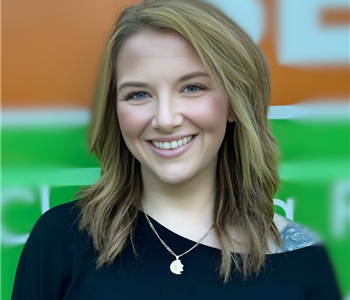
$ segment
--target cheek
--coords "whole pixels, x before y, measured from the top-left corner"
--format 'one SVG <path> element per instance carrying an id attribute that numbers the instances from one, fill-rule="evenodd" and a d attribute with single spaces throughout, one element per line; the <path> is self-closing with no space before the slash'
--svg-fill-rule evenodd
<path id="1" fill-rule="evenodd" d="M 140 109 L 138 109 L 129 105 L 126 105 L 122 104 L 117 105 L 117 115 L 120 128 L 122 134 L 125 141 L 129 147 L 128 141 L 139 136 L 141 133 L 145 125 L 145 116 Z"/>
<path id="2" fill-rule="evenodd" d="M 203 129 L 210 133 L 217 135 L 217 140 L 222 139 L 224 135 L 226 130 L 227 120 L 229 108 L 228 100 L 224 98 L 218 97 L 214 97 L 216 98 L 211 98 L 207 101 L 203 101 L 201 105 L 199 105 L 193 110 L 195 113 L 194 117 L 198 125 Z"/>

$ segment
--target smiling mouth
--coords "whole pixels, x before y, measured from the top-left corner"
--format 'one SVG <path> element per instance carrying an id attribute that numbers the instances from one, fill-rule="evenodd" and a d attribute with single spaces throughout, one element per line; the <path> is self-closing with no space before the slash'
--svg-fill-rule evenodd
<path id="1" fill-rule="evenodd" d="M 167 142 L 151 141 L 154 147 L 155 147 L 158 149 L 172 150 L 187 144 L 188 143 L 192 140 L 194 136 L 192 135 L 178 140 L 170 141 L 172 142 Z"/>

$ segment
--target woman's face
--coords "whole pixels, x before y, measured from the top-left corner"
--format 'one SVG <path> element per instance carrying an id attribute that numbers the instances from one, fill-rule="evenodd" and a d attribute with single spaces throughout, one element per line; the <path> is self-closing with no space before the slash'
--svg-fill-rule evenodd
<path id="1" fill-rule="evenodd" d="M 179 34 L 174 32 L 143 32 L 128 39 L 121 48 L 117 58 L 117 113 L 122 135 L 130 151 L 141 164 L 143 177 L 149 176 L 168 184 L 180 184 L 216 170 L 218 152 L 224 137 L 227 121 L 233 121 L 230 113 L 228 96 L 224 88 L 218 79 L 210 77 L 193 46 Z"/>

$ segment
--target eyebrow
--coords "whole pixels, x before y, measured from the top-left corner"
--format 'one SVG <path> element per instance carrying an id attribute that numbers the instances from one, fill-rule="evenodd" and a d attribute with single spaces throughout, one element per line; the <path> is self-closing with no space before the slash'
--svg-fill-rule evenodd
<path id="1" fill-rule="evenodd" d="M 187 74 L 181 77 L 176 81 L 179 82 L 185 81 L 196 77 L 210 77 L 209 74 L 208 74 L 204 72 L 192 72 L 194 73 Z"/>
<path id="2" fill-rule="evenodd" d="M 204 72 L 192 72 L 194 73 L 190 73 L 183 76 L 178 79 L 177 82 L 181 82 L 184 81 L 197 77 L 210 77 L 209 74 L 208 74 Z M 120 85 L 119 89 L 118 87 L 118 92 L 120 92 L 123 88 L 128 87 L 148 87 L 149 85 L 143 82 L 133 82 L 129 81 L 131 82 L 126 82 Z"/>
<path id="3" fill-rule="evenodd" d="M 121 90 L 126 87 L 148 87 L 148 84 L 141 82 L 126 82 L 122 84 L 121 84 L 118 90 L 120 93 L 120 89 Z"/>

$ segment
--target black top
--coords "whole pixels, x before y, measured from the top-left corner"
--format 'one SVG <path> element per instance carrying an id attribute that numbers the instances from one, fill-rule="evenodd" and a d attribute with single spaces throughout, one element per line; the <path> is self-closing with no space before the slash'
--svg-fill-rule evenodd
<path id="1" fill-rule="evenodd" d="M 12 298 L 14 300 L 64 300 L 157 299 L 166 300 L 207 299 L 264 300 L 281 299 L 286 300 L 309 299 L 340 300 L 340 296 L 331 265 L 325 250 L 322 246 L 311 246 L 290 252 L 268 255 L 265 267 L 258 277 L 243 282 L 239 274 L 234 273 L 230 282 L 225 285 L 216 270 L 220 257 L 220 250 L 202 244 L 181 258 L 184 268 L 183 275 L 172 274 L 169 267 L 174 258 L 162 245 L 148 224 L 143 213 L 139 213 L 138 225 L 135 232 L 135 241 L 139 257 L 134 256 L 131 245 L 127 246 L 120 257 L 110 266 L 97 271 L 95 263 L 97 256 L 91 240 L 86 233 L 78 231 L 77 217 L 80 210 L 71 202 L 56 207 L 45 213 L 36 224 L 23 251 L 17 270 Z M 151 219 L 155 228 L 161 237 L 174 252 L 180 254 L 192 247 L 195 243 L 174 233 Z"/>

